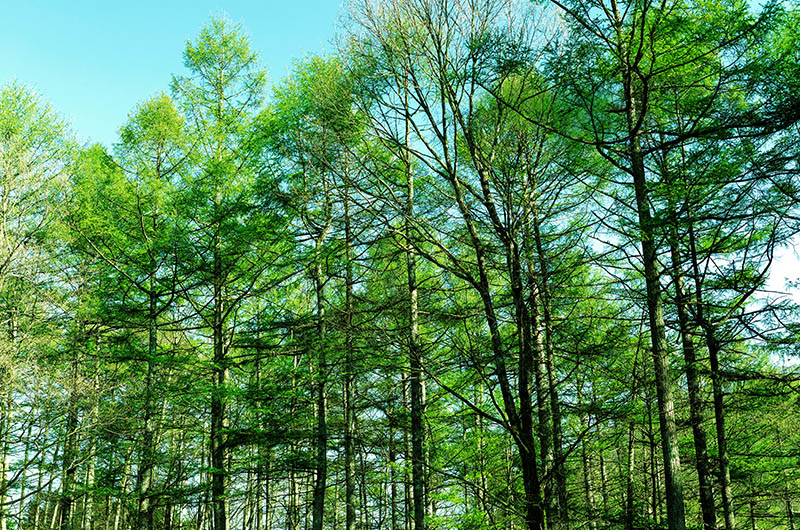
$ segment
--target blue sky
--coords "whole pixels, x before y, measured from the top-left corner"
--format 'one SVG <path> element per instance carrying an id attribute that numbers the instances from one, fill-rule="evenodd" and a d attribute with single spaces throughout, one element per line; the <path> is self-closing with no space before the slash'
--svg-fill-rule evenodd
<path id="1" fill-rule="evenodd" d="M 117 130 L 137 103 L 158 92 L 167 91 L 172 74 L 183 73 L 182 54 L 186 40 L 195 37 L 204 23 L 213 15 L 225 13 L 233 20 L 242 23 L 251 36 L 252 43 L 268 72 L 270 82 L 278 82 L 285 77 L 294 60 L 331 49 L 330 43 L 334 36 L 342 0 L 260 0 L 246 1 L 166 0 L 114 1 L 62 0 L 7 0 L 1 3 L 3 24 L 0 33 L 0 86 L 14 79 L 35 89 L 63 116 L 72 124 L 74 131 L 82 141 L 97 141 L 109 145 L 116 140 Z"/>

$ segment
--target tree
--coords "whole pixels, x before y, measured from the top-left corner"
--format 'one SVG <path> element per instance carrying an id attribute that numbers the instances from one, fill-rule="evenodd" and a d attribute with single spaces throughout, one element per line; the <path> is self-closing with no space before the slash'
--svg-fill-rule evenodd
<path id="1" fill-rule="evenodd" d="M 29 464 L 26 457 L 22 463 L 22 473 L 15 473 L 9 481 L 10 458 L 19 448 L 17 440 L 21 440 L 24 430 L 17 432 L 15 404 L 19 398 L 18 389 L 32 375 L 30 371 L 38 362 L 42 345 L 37 334 L 45 330 L 48 308 L 39 299 L 48 275 L 48 252 L 46 235 L 55 216 L 56 206 L 66 181 L 66 171 L 70 164 L 73 148 L 66 125 L 38 95 L 20 84 L 13 83 L 0 87 L 0 306 L 2 310 L 0 344 L 0 385 L 3 389 L 0 398 L 0 528 L 7 529 L 8 491 L 22 478 L 24 490 L 25 470 Z"/>
<path id="2" fill-rule="evenodd" d="M 228 407 L 229 350 L 234 332 L 231 326 L 231 319 L 266 267 L 257 245 L 264 239 L 259 232 L 262 226 L 254 201 L 252 183 L 258 172 L 258 152 L 253 149 L 256 132 L 252 125 L 264 96 L 265 72 L 258 67 L 257 58 L 240 26 L 225 18 L 214 18 L 203 28 L 195 41 L 188 43 L 183 57 L 190 76 L 175 76 L 171 87 L 186 116 L 190 142 L 195 143 L 198 153 L 197 165 L 183 183 L 182 201 L 195 258 L 188 271 L 194 294 L 189 298 L 203 326 L 210 331 L 212 385 L 210 413 L 211 501 L 214 530 L 226 530 L 228 526 L 229 443 L 226 434 L 229 428 Z"/>
<path id="3" fill-rule="evenodd" d="M 170 320 L 174 302 L 179 294 L 178 263 L 181 258 L 177 230 L 174 221 L 177 217 L 173 200 L 180 175 L 189 165 L 182 119 L 168 97 L 163 94 L 141 104 L 121 131 L 121 142 L 118 146 L 119 162 L 115 162 L 99 146 L 87 152 L 73 188 L 74 208 L 68 220 L 70 229 L 75 233 L 82 251 L 105 263 L 110 275 L 105 294 L 110 320 L 119 322 L 120 327 L 146 333 L 147 339 L 142 351 L 134 355 L 146 365 L 143 384 L 141 452 L 135 487 L 138 506 L 136 520 L 140 527 L 153 529 L 153 509 L 150 501 L 156 454 L 155 440 L 159 433 L 155 391 L 165 352 L 158 339 L 159 328 Z M 111 285 L 121 289 L 117 297 L 110 291 Z"/>

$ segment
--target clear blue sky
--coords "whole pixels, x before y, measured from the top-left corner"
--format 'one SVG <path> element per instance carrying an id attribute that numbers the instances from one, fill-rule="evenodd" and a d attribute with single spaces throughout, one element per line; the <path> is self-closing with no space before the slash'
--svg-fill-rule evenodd
<path id="1" fill-rule="evenodd" d="M 255 0 L 249 1 L 165 0 L 113 1 L 65 0 L 0 0 L 2 23 L 0 34 L 0 86 L 15 79 L 37 90 L 69 122 L 80 139 L 100 142 L 109 145 L 116 140 L 117 131 L 135 104 L 158 92 L 167 91 L 172 74 L 184 72 L 182 53 L 187 39 L 194 38 L 202 26 L 212 15 L 226 13 L 231 19 L 244 25 L 273 83 L 285 77 L 294 59 L 332 49 L 330 43 L 334 36 L 342 0 Z"/>

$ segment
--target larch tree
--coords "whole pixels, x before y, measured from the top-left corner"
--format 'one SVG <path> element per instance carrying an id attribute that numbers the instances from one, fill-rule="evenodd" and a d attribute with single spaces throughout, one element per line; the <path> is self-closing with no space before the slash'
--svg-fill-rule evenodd
<path id="1" fill-rule="evenodd" d="M 128 123 L 123 127 L 116 160 L 96 146 L 86 153 L 72 188 L 73 209 L 66 218 L 70 230 L 74 232 L 79 249 L 105 264 L 109 270 L 108 290 L 112 285 L 122 289 L 118 296 L 106 292 L 109 326 L 139 331 L 147 337 L 142 342 L 142 351 L 135 355 L 144 365 L 141 454 L 135 484 L 137 503 L 136 524 L 149 529 L 153 528 L 153 511 L 150 500 L 156 455 L 156 438 L 160 434 L 156 390 L 160 382 L 165 348 L 159 347 L 158 330 L 169 321 L 175 300 L 179 297 L 180 239 L 177 232 L 174 196 L 182 171 L 187 170 L 190 153 L 186 144 L 182 118 L 168 97 L 162 94 L 141 104 L 132 114 Z"/>
<path id="2" fill-rule="evenodd" d="M 210 442 L 211 505 L 214 530 L 227 530 L 229 522 L 230 445 L 228 437 L 229 421 L 229 352 L 235 331 L 232 327 L 232 318 L 257 281 L 261 271 L 268 267 L 257 249 L 261 238 L 257 230 L 262 227 L 254 201 L 252 184 L 259 169 L 254 122 L 264 97 L 265 76 L 242 28 L 227 18 L 214 18 L 204 26 L 196 40 L 188 42 L 183 56 L 189 75 L 174 77 L 172 84 L 173 93 L 186 117 L 189 141 L 197 152 L 195 166 L 181 184 L 186 227 L 195 258 L 188 266 L 186 288 L 192 288 L 194 295 L 189 298 L 203 327 L 208 331 L 211 349 L 209 364 L 212 382 L 210 401 Z"/>
<path id="3" fill-rule="evenodd" d="M 42 291 L 50 273 L 48 262 L 50 255 L 47 238 L 52 222 L 57 219 L 59 199 L 67 183 L 67 174 L 74 150 L 66 125 L 40 96 L 22 85 L 15 82 L 0 87 L 0 300 L 2 315 L 0 319 L 0 410 L 0 529 L 8 529 L 9 489 L 17 486 L 24 473 L 11 472 L 11 462 L 22 457 L 22 471 L 29 465 L 28 458 L 18 454 L 27 422 L 18 417 L 26 411 L 17 409 L 16 404 L 25 402 L 17 392 L 25 386 L 37 365 L 43 344 L 41 336 L 31 335 L 36 330 L 47 331 L 43 326 L 52 310 L 42 299 Z"/>

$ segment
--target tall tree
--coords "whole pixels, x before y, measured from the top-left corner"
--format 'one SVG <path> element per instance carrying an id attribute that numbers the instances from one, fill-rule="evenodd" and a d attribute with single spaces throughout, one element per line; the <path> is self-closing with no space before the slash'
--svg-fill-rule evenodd
<path id="1" fill-rule="evenodd" d="M 106 264 L 110 277 L 105 295 L 109 324 L 141 332 L 146 338 L 136 358 L 143 360 L 142 433 L 140 463 L 137 467 L 135 494 L 137 498 L 137 524 L 148 529 L 153 528 L 153 511 L 150 498 L 156 458 L 156 439 L 159 434 L 157 389 L 163 348 L 159 348 L 158 331 L 168 319 L 178 292 L 179 244 L 173 199 L 180 172 L 188 167 L 189 154 L 185 144 L 182 118 L 167 96 L 162 95 L 140 104 L 121 131 L 121 141 L 118 145 L 118 162 L 112 159 L 97 146 L 86 153 L 72 191 L 74 207 L 67 219 L 83 251 Z M 110 290 L 113 286 L 122 290 L 117 297 Z"/>
<path id="2" fill-rule="evenodd" d="M 190 75 L 174 77 L 172 86 L 175 96 L 186 115 L 189 135 L 199 154 L 195 169 L 184 181 L 183 205 L 196 259 L 190 265 L 190 285 L 197 287 L 190 299 L 204 327 L 210 331 L 212 387 L 210 402 L 211 504 L 214 530 L 227 530 L 229 522 L 229 442 L 226 434 L 229 427 L 229 351 L 234 332 L 231 317 L 254 286 L 262 270 L 267 266 L 257 253 L 260 223 L 254 203 L 252 183 L 259 168 L 258 151 L 254 149 L 256 133 L 253 123 L 264 96 L 265 75 L 242 28 L 226 18 L 214 18 L 204 26 L 196 40 L 187 43 L 183 58 Z"/>
<path id="3" fill-rule="evenodd" d="M 66 125 L 38 94 L 15 82 L 0 87 L 0 315 L 0 438 L 0 527 L 4 530 L 8 527 L 9 490 L 19 480 L 19 473 L 10 474 L 11 453 L 19 449 L 18 443 L 23 438 L 24 426 L 15 424 L 18 412 L 15 406 L 20 398 L 16 393 L 34 372 L 25 373 L 37 365 L 43 344 L 41 338 L 31 334 L 37 328 L 41 334 L 48 328 L 42 326 L 52 308 L 42 303 L 42 290 L 49 275 L 47 237 L 50 224 L 57 218 L 59 199 L 65 187 L 67 174 L 74 149 Z M 24 459 L 22 463 L 23 470 L 30 464 Z"/>

